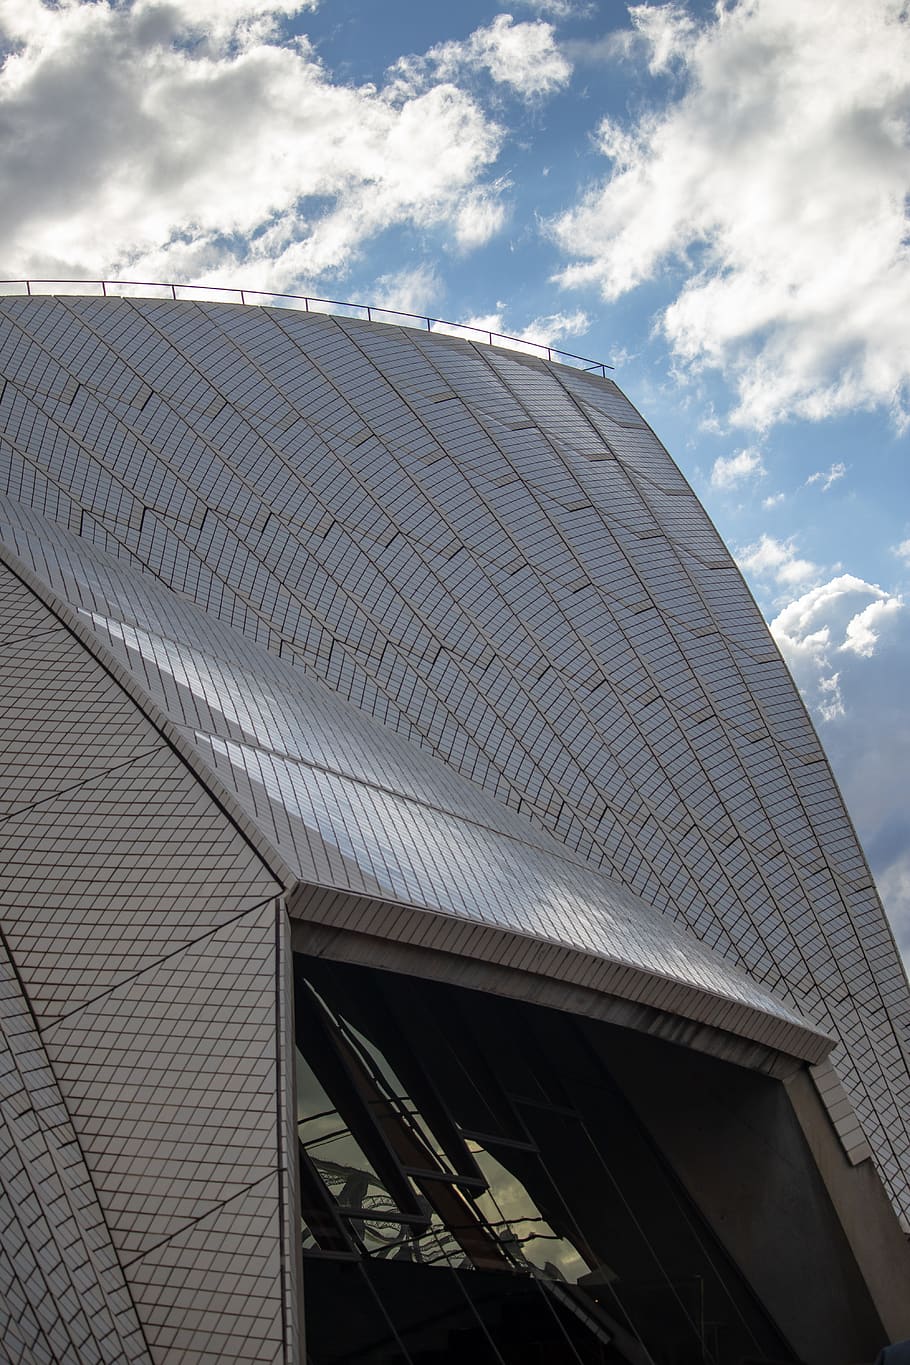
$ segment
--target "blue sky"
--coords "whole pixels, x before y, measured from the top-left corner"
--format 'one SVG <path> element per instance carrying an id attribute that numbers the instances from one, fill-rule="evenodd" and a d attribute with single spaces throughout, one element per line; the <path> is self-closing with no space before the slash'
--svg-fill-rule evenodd
<path id="1" fill-rule="evenodd" d="M 900 0 L 753 0 L 749 3 L 636 5 L 580 0 L 464 0 L 457 6 L 426 0 L 174 0 L 170 1 L 0 0 L 0 272 L 5 276 L 118 276 L 290 290 L 401 307 L 540 339 L 616 364 L 616 377 L 676 458 L 734 552 L 802 689 L 837 773 L 905 952 L 910 952 L 910 727 L 905 699 L 910 661 L 910 506 L 907 499 L 910 408 L 910 28 Z"/>

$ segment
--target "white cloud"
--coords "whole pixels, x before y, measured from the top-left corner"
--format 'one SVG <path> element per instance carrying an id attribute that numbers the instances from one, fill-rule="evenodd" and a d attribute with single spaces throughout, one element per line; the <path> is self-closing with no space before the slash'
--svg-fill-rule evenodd
<path id="1" fill-rule="evenodd" d="M 412 92 L 336 83 L 304 39 L 283 42 L 271 19 L 302 7 L 243 0 L 121 5 L 65 1 L 53 9 L 29 0 L 0 0 L 0 21 L 16 48 L 0 72 L 0 240 L 7 274 L 38 276 L 125 274 L 223 283 L 242 270 L 247 286 L 286 289 L 345 268 L 373 235 L 394 224 L 434 229 L 460 247 L 478 243 L 498 228 L 498 185 L 484 180 L 505 135 L 469 94 L 446 81 Z M 198 41 L 199 15 L 220 14 L 205 43 Z"/>
<path id="2" fill-rule="evenodd" d="M 454 223 L 456 243 L 462 250 L 470 250 L 485 243 L 500 230 L 505 220 L 506 212 L 500 193 L 506 186 L 504 181 L 469 191 L 457 207 Z"/>
<path id="3" fill-rule="evenodd" d="M 785 494 L 780 491 L 769 495 L 762 500 L 762 507 L 767 510 L 771 509 L 782 504 L 785 500 Z"/>
<path id="4" fill-rule="evenodd" d="M 827 471 L 815 471 L 805 480 L 807 487 L 821 482 L 821 491 L 826 492 L 837 481 L 846 474 L 846 464 L 842 462 L 836 462 L 831 465 Z"/>
<path id="5" fill-rule="evenodd" d="M 821 722 L 821 737 L 862 842 L 906 960 L 910 963 L 910 791 L 906 782 L 910 764 L 910 715 L 906 703 L 907 678 L 910 674 L 910 616 L 897 594 L 854 575 L 842 574 L 816 587 L 783 608 L 770 627 L 815 719 Z"/>
<path id="6" fill-rule="evenodd" d="M 498 300 L 494 311 L 469 317 L 461 324 L 442 323 L 433 329 L 455 335 L 465 335 L 464 329 L 472 329 L 508 338 L 509 349 L 525 350 L 530 354 L 540 354 L 542 348 L 551 347 L 557 349 L 560 342 L 584 334 L 590 324 L 587 314 L 580 310 L 573 313 L 555 313 L 536 317 L 524 324 L 516 323 L 506 317 L 504 302 Z"/>
<path id="7" fill-rule="evenodd" d="M 452 324 L 458 326 L 505 335 L 505 322 L 502 310 L 503 304 L 498 302 L 496 310 L 488 313 L 472 315 L 461 324 Z"/>
<path id="8" fill-rule="evenodd" d="M 720 457 L 715 460 L 710 477 L 712 487 L 724 490 L 732 489 L 749 479 L 762 477 L 766 472 L 760 453 L 757 449 L 751 447 L 743 449 L 729 457 Z"/>
<path id="9" fill-rule="evenodd" d="M 370 300 L 378 306 L 394 311 L 424 315 L 434 306 L 442 291 L 442 284 L 434 267 L 426 263 L 376 277 Z"/>
<path id="10" fill-rule="evenodd" d="M 846 710 L 840 687 L 840 673 L 836 672 L 828 677 L 819 677 L 818 682 L 819 699 L 818 704 L 818 711 L 822 720 L 828 722 L 846 714 Z"/>
<path id="11" fill-rule="evenodd" d="M 644 62 L 651 75 L 659 75 L 678 65 L 692 45 L 697 34 L 697 26 L 681 4 L 670 3 L 662 5 L 642 4 L 627 6 L 631 26 L 613 31 L 595 38 L 571 38 L 564 42 L 562 49 L 576 63 L 586 65 L 625 62 Z"/>
<path id="12" fill-rule="evenodd" d="M 860 657 L 867 658 L 872 656 L 878 643 L 881 630 L 887 619 L 902 608 L 902 599 L 898 596 L 883 595 L 869 604 L 848 621 L 843 642 L 838 648 L 842 651 L 849 651 Z"/>
<path id="13" fill-rule="evenodd" d="M 582 309 L 571 313 L 560 312 L 536 317 L 521 328 L 521 335 L 542 345 L 557 346 L 559 342 L 585 334 L 591 324 L 587 315 Z"/>
<path id="14" fill-rule="evenodd" d="M 818 574 L 818 566 L 810 561 L 799 557 L 792 537 L 785 542 L 763 533 L 757 542 L 737 552 L 736 557 L 739 566 L 747 576 L 752 575 L 763 578 L 773 578 L 778 584 L 791 585 L 804 582 Z"/>
<path id="15" fill-rule="evenodd" d="M 443 79 L 455 79 L 465 70 L 486 71 L 494 81 L 507 85 L 524 98 L 533 98 L 551 94 L 566 85 L 571 75 L 571 64 L 557 47 L 552 24 L 539 20 L 516 23 L 510 14 L 503 13 L 496 16 L 488 27 L 476 29 L 465 41 L 451 41 L 434 46 L 423 58 L 409 59 L 413 73 L 430 68 Z"/>
<path id="16" fill-rule="evenodd" d="M 716 366 L 737 386 L 736 420 L 759 428 L 794 414 L 813 419 L 874 404 L 890 407 L 898 424 L 906 420 L 910 362 L 904 322 L 910 310 L 910 252 L 907 248 L 907 194 L 910 181 L 910 30 L 903 0 L 828 0 L 827 4 L 774 0 L 743 0 L 717 6 L 713 16 L 694 29 L 685 12 L 674 6 L 634 7 L 635 41 L 646 44 L 652 68 L 680 67 L 683 90 L 664 107 L 622 124 L 606 121 L 599 128 L 600 149 L 612 162 L 612 174 L 551 226 L 571 260 L 559 278 L 567 285 L 598 288 L 610 300 L 681 264 L 684 280 L 660 319 L 663 332 L 683 363 Z"/>
<path id="17" fill-rule="evenodd" d="M 910 537 L 895 547 L 895 553 L 910 566 Z"/>
<path id="18" fill-rule="evenodd" d="M 594 13 L 594 5 L 586 0 L 517 0 L 518 4 L 539 14 L 545 15 L 555 20 L 565 19 L 571 17 L 586 17 Z"/>
<path id="19" fill-rule="evenodd" d="M 905 826 L 902 832 L 905 848 L 897 850 L 893 857 L 876 874 L 876 881 L 880 894 L 891 919 L 898 945 L 902 952 L 905 968 L 910 976 L 910 830 Z"/>
<path id="20" fill-rule="evenodd" d="M 687 57 L 693 47 L 697 30 L 694 21 L 681 5 L 670 3 L 662 5 L 640 4 L 629 8 L 634 38 L 640 40 L 647 53 L 649 71 L 653 74 L 662 73 L 679 61 Z"/>
<path id="21" fill-rule="evenodd" d="M 270 31 L 277 19 L 292 17 L 304 11 L 316 8 L 318 0 L 163 0 L 134 0 L 133 10 L 136 14 L 149 16 L 153 21 L 164 11 L 179 17 L 180 23 L 186 30 L 206 36 L 216 41 L 223 40 L 238 28 L 262 25 L 258 32 Z"/>
<path id="22" fill-rule="evenodd" d="M 225 45 L 229 40 L 251 35 L 255 38 L 275 31 L 279 22 L 316 8 L 319 0 L 133 0 L 130 11 L 139 40 L 147 44 L 178 31 L 207 41 L 210 46 Z M 81 0 L 61 0 L 50 6 L 43 0 L 0 0 L 0 32 L 14 44 L 38 44 L 45 48 L 68 42 L 75 30 L 88 31 L 96 23 L 105 24 L 113 7 L 107 0 L 98 0 L 92 7 Z M 61 23 L 61 16 L 68 16 L 70 23 Z"/>
<path id="23" fill-rule="evenodd" d="M 798 681 L 830 692 L 832 659 L 835 654 L 845 654 L 868 660 L 875 654 L 882 632 L 903 608 L 901 597 L 853 575 L 843 574 L 816 586 L 785 606 L 771 622 L 770 629 Z M 833 675 L 833 686 L 839 686 L 837 673 Z"/>
<path id="24" fill-rule="evenodd" d="M 727 426 L 715 410 L 713 402 L 705 400 L 702 414 L 699 418 L 698 423 L 699 430 L 715 435 L 727 435 Z"/>

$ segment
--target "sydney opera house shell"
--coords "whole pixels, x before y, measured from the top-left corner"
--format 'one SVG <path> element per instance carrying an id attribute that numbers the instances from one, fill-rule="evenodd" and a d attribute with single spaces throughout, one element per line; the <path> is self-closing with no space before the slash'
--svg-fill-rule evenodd
<path id="1" fill-rule="evenodd" d="M 753 600 L 697 499 L 644 420 L 608 377 L 461 337 L 282 307 L 84 294 L 0 300 L 0 609 L 3 733 L 0 833 L 0 1357 L 3 1361 L 409 1365 L 667 1365 L 861 1361 L 910 1328 L 910 994 L 893 938 L 818 738 Z"/>

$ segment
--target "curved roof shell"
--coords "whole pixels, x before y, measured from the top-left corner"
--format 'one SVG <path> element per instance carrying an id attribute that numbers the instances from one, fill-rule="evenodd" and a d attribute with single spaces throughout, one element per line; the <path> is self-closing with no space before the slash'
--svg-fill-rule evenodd
<path id="1" fill-rule="evenodd" d="M 218 629 L 229 626 L 301 678 L 313 677 L 402 740 L 394 750 L 412 779 L 447 792 L 435 805 L 408 797 L 388 816 L 395 838 L 362 836 L 382 826 L 375 770 L 346 787 L 357 727 L 314 766 L 255 666 L 228 659 L 207 637 L 193 654 L 152 592 L 90 604 L 72 566 L 53 583 L 130 663 L 171 679 L 152 692 L 167 709 L 192 697 L 200 721 L 186 720 L 214 768 L 247 793 L 264 825 L 295 848 L 341 800 L 359 803 L 348 843 L 336 838 L 333 871 L 421 903 L 429 898 L 418 849 L 460 838 L 456 805 L 476 783 L 496 809 L 497 848 L 520 844 L 535 865 L 551 857 L 574 887 L 604 873 L 619 888 L 589 915 L 584 897 L 526 928 L 598 951 L 602 904 L 622 905 L 622 889 L 668 916 L 693 937 L 840 1042 L 834 1057 L 895 1202 L 907 1212 L 909 991 L 862 852 L 806 712 L 737 569 L 687 484 L 645 422 L 612 382 L 487 346 L 347 319 L 273 309 L 161 300 L 8 298 L 0 309 L 0 491 L 122 563 L 122 582 L 159 580 L 176 605 L 188 597 Z M 46 582 L 56 571 L 42 549 L 55 535 L 8 508 L 2 537 Z M 473 913 L 463 867 L 441 869 L 456 915 Z M 365 766 L 391 761 L 364 739 Z M 227 689 L 237 710 L 209 705 Z M 268 714 L 266 743 L 256 709 Z"/>
<path id="2" fill-rule="evenodd" d="M 453 771 L 313 680 L 134 570 L 0 498 L 0 522 L 29 560 L 20 565 L 0 546 L 10 570 L 32 584 L 64 620 L 80 626 L 80 640 L 116 678 L 133 680 L 137 700 L 181 745 L 199 775 L 253 834 L 261 857 L 288 890 L 318 887 L 380 902 L 386 920 L 400 907 L 426 912 L 422 940 L 433 936 L 432 915 L 505 934 L 516 958 L 524 942 L 538 972 L 545 945 L 569 952 L 568 979 L 586 985 L 595 962 L 613 968 L 598 987 L 814 1062 L 826 1057 L 832 1042 L 789 1005 L 650 908 L 641 899 Z M 73 982 L 75 942 L 70 935 L 58 952 L 45 946 L 29 989 L 34 1004 L 54 1018 L 98 986 L 92 975 Z M 13 952 L 31 942 L 34 930 L 29 913 L 18 917 L 7 910 L 6 932 Z M 135 964 L 122 943 L 123 971 L 110 973 L 111 984 L 128 979 Z M 34 780 L 25 761 L 19 778 L 24 789 Z M 78 776 L 66 771 L 59 780 L 68 787 Z M 117 932 L 130 933 L 128 909 Z M 174 944 L 180 942 L 181 923 L 173 922 Z"/>

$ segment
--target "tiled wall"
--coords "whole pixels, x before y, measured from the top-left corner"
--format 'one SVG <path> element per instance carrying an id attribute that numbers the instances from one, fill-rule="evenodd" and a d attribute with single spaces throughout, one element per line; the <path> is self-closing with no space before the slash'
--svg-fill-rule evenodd
<path id="1" fill-rule="evenodd" d="M 0 1265 L 0 1359 L 19 1362 L 153 1361 L 157 1365 L 212 1361 L 289 1362 L 295 1359 L 290 1308 L 288 1239 L 280 1234 L 296 1205 L 283 1130 L 287 1063 L 281 1058 L 286 920 L 274 875 L 164 736 L 61 617 L 5 566 L 0 574 L 0 694 L 5 802 L 0 818 L 3 1052 L 0 1056 L 0 1218 L 4 1224 Z"/>

